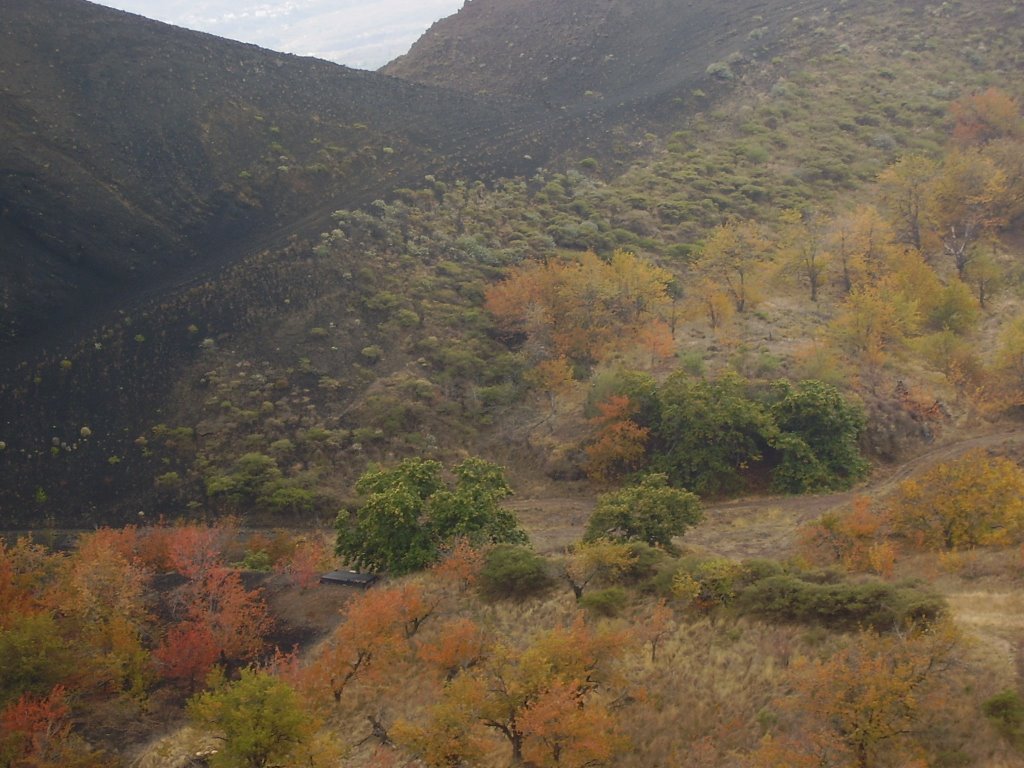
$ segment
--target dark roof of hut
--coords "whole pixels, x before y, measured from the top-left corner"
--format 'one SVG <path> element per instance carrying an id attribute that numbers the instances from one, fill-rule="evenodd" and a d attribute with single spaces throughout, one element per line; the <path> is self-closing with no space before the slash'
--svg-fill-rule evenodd
<path id="1" fill-rule="evenodd" d="M 321 583 L 364 587 L 368 587 L 378 579 L 377 574 L 352 571 L 350 570 L 339 570 L 323 574 L 320 578 Z"/>

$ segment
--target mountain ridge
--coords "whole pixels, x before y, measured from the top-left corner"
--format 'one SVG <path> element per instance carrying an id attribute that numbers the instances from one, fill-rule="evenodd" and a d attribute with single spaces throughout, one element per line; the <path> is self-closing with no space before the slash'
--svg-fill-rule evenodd
<path id="1" fill-rule="evenodd" d="M 0 151 L 3 246 L 0 261 L 5 286 L 0 316 L 0 345 L 21 337 L 80 306 L 109 283 L 125 282 L 144 291 L 148 272 L 176 271 L 209 253 L 307 215 L 312 208 L 331 209 L 367 203 L 394 185 L 394 178 L 462 167 L 513 171 L 523 152 L 488 158 L 485 143 L 501 144 L 501 134 L 518 121 L 511 108 L 313 59 L 281 54 L 174 27 L 85 2 L 4 0 L 4 52 L 1 57 L 4 146 Z"/>

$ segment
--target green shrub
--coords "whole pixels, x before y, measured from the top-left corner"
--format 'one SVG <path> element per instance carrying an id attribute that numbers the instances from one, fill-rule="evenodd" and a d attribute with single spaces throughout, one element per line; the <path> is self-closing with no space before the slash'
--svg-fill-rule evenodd
<path id="1" fill-rule="evenodd" d="M 579 605 L 594 614 L 605 617 L 614 617 L 620 614 L 625 608 L 629 601 L 628 594 L 622 587 L 612 587 L 590 592 L 580 598 Z"/>
<path id="2" fill-rule="evenodd" d="M 172 471 L 160 475 L 155 478 L 155 484 L 158 489 L 165 490 L 173 489 L 177 487 L 181 484 L 181 478 L 178 472 Z"/>
<path id="3" fill-rule="evenodd" d="M 706 74 L 721 80 L 733 80 L 735 76 L 731 68 L 727 62 L 719 61 L 711 64 L 705 69 Z"/>
<path id="4" fill-rule="evenodd" d="M 985 701 L 982 706 L 982 711 L 998 731 L 1006 738 L 1019 747 L 1024 746 L 1024 702 L 1015 690 L 1006 690 Z"/>
<path id="5" fill-rule="evenodd" d="M 546 560 L 526 547 L 511 545 L 499 545 L 491 550 L 488 554 L 478 582 L 481 595 L 488 600 L 511 599 L 523 599 L 543 593 L 552 586 L 553 582 Z"/>
<path id="6" fill-rule="evenodd" d="M 682 371 L 676 371 L 658 389 L 662 417 L 653 435 L 658 455 L 654 464 L 667 473 L 675 484 L 703 494 L 737 490 L 743 486 L 742 471 L 762 460 L 762 451 L 778 431 L 766 407 L 747 396 L 746 382 L 733 372 L 713 380 L 696 379 Z"/>
<path id="7" fill-rule="evenodd" d="M 666 561 L 668 557 L 664 551 L 645 542 L 632 542 L 627 546 L 630 560 L 629 564 L 621 574 L 621 578 L 623 582 L 635 584 L 648 581 L 656 577 L 660 568 Z"/>
<path id="8" fill-rule="evenodd" d="M 851 629 L 871 627 L 879 631 L 886 631 L 916 621 L 932 622 L 944 612 L 945 604 L 941 597 L 911 584 L 889 584 L 878 581 L 855 583 L 817 583 L 792 575 L 775 575 L 753 583 L 738 594 L 736 604 L 741 612 L 760 616 L 769 620 L 800 623 L 821 624 L 832 628 Z"/>
<path id="9" fill-rule="evenodd" d="M 622 541 L 640 541 L 669 550 L 673 548 L 672 540 L 703 519 L 703 515 L 698 497 L 684 489 L 672 488 L 665 474 L 651 474 L 642 477 L 637 484 L 598 497 L 597 505 L 584 535 L 584 541 L 593 541 L 604 538 Z"/>
<path id="10" fill-rule="evenodd" d="M 370 362 L 376 362 L 383 356 L 383 351 L 379 346 L 371 345 L 361 349 L 360 353 L 363 358 Z"/>
<path id="11" fill-rule="evenodd" d="M 263 550 L 256 550 L 254 551 L 247 551 L 241 565 L 242 569 L 261 572 L 269 572 L 273 566 L 273 562 L 270 554 Z"/>

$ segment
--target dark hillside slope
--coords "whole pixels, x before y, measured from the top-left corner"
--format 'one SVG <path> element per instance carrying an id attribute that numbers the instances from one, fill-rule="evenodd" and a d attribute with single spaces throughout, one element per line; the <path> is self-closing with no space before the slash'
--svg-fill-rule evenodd
<path id="1" fill-rule="evenodd" d="M 83 311 L 121 293 L 149 291 L 194 271 L 252 250 L 293 231 L 319 232 L 330 210 L 369 202 L 404 178 L 417 179 L 438 169 L 486 174 L 494 167 L 504 173 L 519 170 L 496 150 L 497 136 L 514 125 L 514 115 L 498 105 L 312 59 L 280 54 L 155 22 L 78 0 L 0 0 L 0 319 L 0 349 L 37 345 L 40 329 L 63 329 Z"/>
<path id="2" fill-rule="evenodd" d="M 731 0 L 725 3 L 704 0 L 471 0 L 456 14 L 434 25 L 413 47 L 410 53 L 388 64 L 381 71 L 413 81 L 451 87 L 478 94 L 500 95 L 543 103 L 550 108 L 582 107 L 600 111 L 616 110 L 630 102 L 689 97 L 697 82 L 708 77 L 708 66 L 728 58 L 734 68 L 745 65 L 803 24 L 798 16 L 821 11 L 821 3 L 802 1 Z M 724 80 L 730 75 L 723 69 L 709 75 Z"/>

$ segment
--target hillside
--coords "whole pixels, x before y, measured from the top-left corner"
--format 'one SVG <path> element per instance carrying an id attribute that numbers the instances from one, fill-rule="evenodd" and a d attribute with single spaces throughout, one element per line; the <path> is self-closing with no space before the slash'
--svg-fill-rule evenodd
<path id="1" fill-rule="evenodd" d="M 284 243 L 288 235 L 317 233 L 331 210 L 368 203 L 405 180 L 431 173 L 505 174 L 520 171 L 521 152 L 503 152 L 501 136 L 517 124 L 516 113 L 501 106 L 318 61 L 268 51 L 164 25 L 78 0 L 4 0 L 0 71 L 2 108 L 0 270 L 4 286 L 0 314 L 0 346 L 27 350 L 53 339 L 38 334 L 51 329 L 59 339 L 80 314 L 126 296 L 149 292 L 261 248 Z"/>
<path id="2" fill-rule="evenodd" d="M 973 381 L 955 387 L 985 394 L 1001 324 L 1015 313 L 1012 237 L 998 251 L 1001 310 L 958 326 L 959 338 L 941 341 L 942 315 L 914 320 L 914 337 L 864 370 L 856 347 L 817 348 L 818 330 L 845 311 L 847 287 L 833 258 L 818 302 L 807 302 L 779 216 L 786 209 L 816 211 L 827 238 L 843 230 L 844 213 L 878 194 L 874 179 L 904 152 L 942 155 L 951 100 L 994 82 L 1013 88 L 1012 67 L 1020 59 L 1019 28 L 1002 23 L 1017 11 L 988 4 L 923 14 L 864 3 L 823 19 L 786 19 L 786 41 L 765 61 L 767 33 L 739 35 L 750 54 L 698 64 L 674 48 L 651 49 L 651 67 L 686 74 L 636 85 L 699 84 L 667 113 L 642 100 L 629 102 L 629 122 L 521 105 L 526 91 L 498 102 L 273 54 L 117 14 L 111 32 L 193 51 L 179 66 L 208 76 L 185 89 L 178 110 L 228 110 L 234 122 L 178 120 L 212 142 L 202 164 L 153 153 L 172 170 L 165 178 L 214 185 L 241 212 L 236 220 L 197 203 L 190 209 L 196 234 L 124 289 L 107 280 L 80 320 L 72 297 L 53 322 L 47 345 L 30 336 L 4 356 L 10 365 L 0 387 L 6 407 L 0 459 L 9 471 L 0 502 L 10 525 L 122 519 L 154 504 L 162 515 L 238 511 L 262 520 L 334 514 L 365 462 L 413 453 L 481 450 L 511 465 L 525 484 L 581 478 L 598 383 L 617 367 L 638 367 L 661 379 L 676 365 L 707 375 L 733 369 L 766 385 L 772 376 L 827 378 L 870 406 L 865 445 L 875 459 L 897 460 L 941 427 L 918 414 L 927 403 L 957 398 L 938 350 L 971 343 L 990 354 L 971 361 Z M 548 394 L 532 369 L 545 360 L 483 308 L 488 290 L 517 265 L 556 257 L 570 262 L 589 248 L 608 259 L 615 249 L 631 250 L 669 270 L 673 294 L 653 319 L 673 325 L 672 342 L 650 341 L 657 354 L 624 349 L 577 356 L 567 387 Z M 723 221 L 754 220 L 764 227 L 756 273 L 756 312 L 736 312 L 719 273 L 697 261 L 703 243 Z M 90 137 L 129 130 L 148 137 L 168 129 L 146 112 L 108 129 L 114 111 L 101 109 L 78 88 Z M 52 46 L 67 27 L 45 25 L 25 7 L 20 51 L 33 35 Z M 261 467 L 267 482 L 243 498 L 210 492 Z M 947 271 L 938 260 L 934 276 L 912 279 L 935 296 L 911 299 L 932 314 Z M 548 157 L 552 166 L 531 177 L 483 183 L 479 179 Z M 147 199 L 145 167 L 125 161 L 124 177 Z M 61 53 L 59 71 L 82 84 L 83 60 Z M 50 283 L 38 278 L 7 284 L 25 300 Z M 76 221 L 98 194 L 61 209 L 61 220 Z M 154 91 L 121 66 L 122 90 Z M 22 131 L 25 159 L 50 151 Z M 958 399 L 956 419 L 985 411 Z M 913 384 L 914 397 L 896 396 L 898 379 Z M 635 17 L 639 34 L 663 16 Z M 239 52 L 260 72 L 235 71 Z M 73 3 L 66 7 L 85 14 L 108 12 Z M 115 249 L 111 269 L 129 271 Z M 699 27 L 705 17 L 701 5 L 689 21 Z M 980 30 L 959 43 L 965 23 Z M 39 97 L 41 111 L 63 102 Z M 350 203 L 385 197 L 360 209 Z M 11 210 L 27 209 L 23 194 Z"/>

